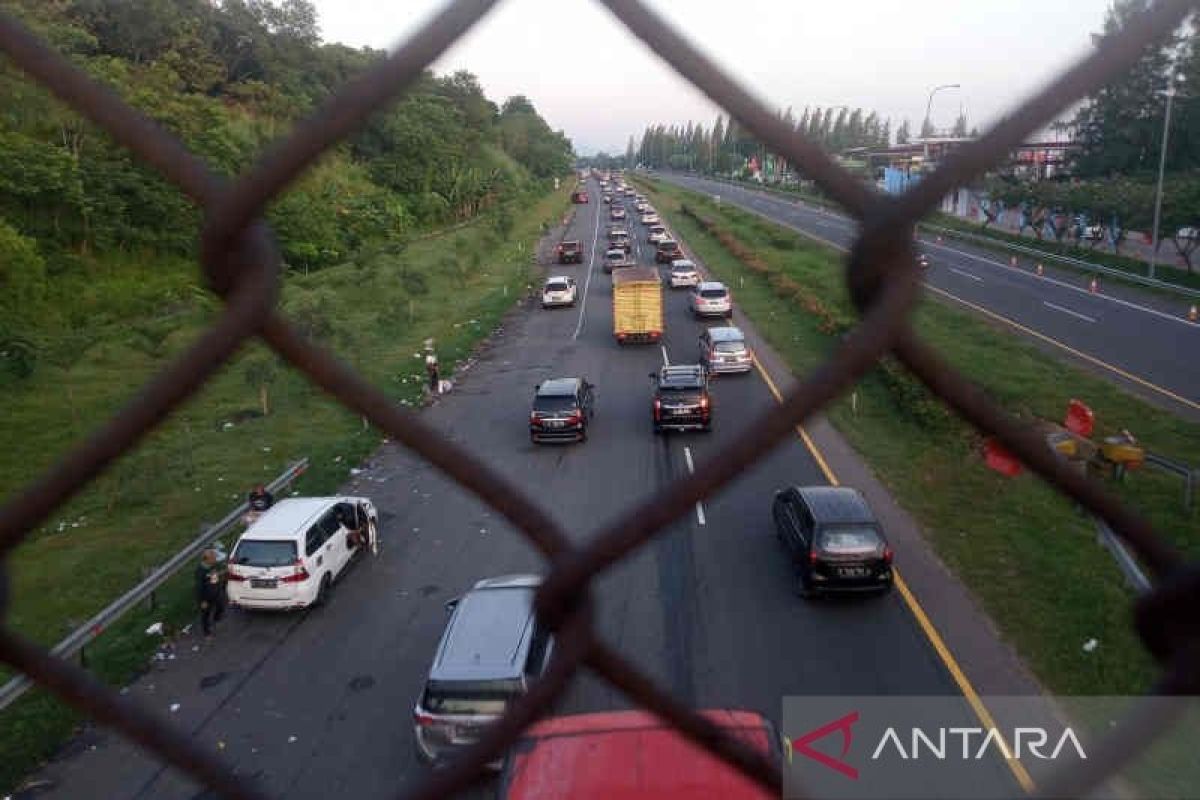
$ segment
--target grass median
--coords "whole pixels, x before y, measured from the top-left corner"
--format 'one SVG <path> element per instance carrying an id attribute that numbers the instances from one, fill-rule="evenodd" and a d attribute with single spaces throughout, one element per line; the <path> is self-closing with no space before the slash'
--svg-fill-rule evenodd
<path id="1" fill-rule="evenodd" d="M 293 489 L 302 494 L 328 494 L 346 481 L 352 469 L 379 446 L 382 436 L 260 346 L 252 343 L 210 379 L 199 393 L 26 540 L 8 563 L 14 585 L 6 624 L 48 647 L 58 641 L 235 506 L 253 484 L 271 479 L 297 458 L 309 457 L 310 467 Z M 365 248 L 351 262 L 285 280 L 281 307 L 306 334 L 330 347 L 398 404 L 419 405 L 426 379 L 421 350 L 424 339 L 432 338 L 447 377 L 525 293 L 532 276 L 533 251 L 545 225 L 556 225 L 568 203 L 567 189 L 498 209 L 444 233 Z M 60 288 L 63 327 L 36 331 L 43 355 L 33 376 L 7 384 L 0 400 L 0 430 L 7 447 L 0 459 L 0 492 L 10 497 L 109 417 L 135 390 L 195 340 L 216 315 L 217 304 L 196 288 L 195 265 L 178 261 L 141 266 L 133 258 L 98 269 L 85 284 Z M 189 569 L 158 591 L 155 606 L 137 608 L 85 650 L 88 668 L 116 686 L 143 670 L 160 640 L 143 633 L 152 622 L 165 621 L 169 632 L 194 618 Z M 0 714 L 0 795 L 51 753 L 80 719 L 45 692 L 34 690 Z"/>
<path id="2" fill-rule="evenodd" d="M 982 464 L 980 437 L 896 364 L 886 360 L 824 412 L 921 526 L 939 555 L 966 583 L 1049 691 L 1064 694 L 1124 694 L 1146 690 L 1156 669 L 1131 627 L 1132 596 L 1109 554 L 1096 543 L 1092 522 L 1055 491 L 1028 474 L 1007 479 Z M 824 359 L 856 317 L 844 285 L 842 254 L 750 213 L 656 180 L 644 183 L 653 203 L 712 273 L 733 287 L 739 305 L 798 375 L 810 371 Z M 1095 410 L 1100 437 L 1128 427 L 1149 449 L 1192 463 L 1200 462 L 1200 428 L 1146 403 L 1098 377 L 1057 360 L 1028 343 L 968 313 L 926 299 L 915 313 L 914 325 L 927 342 L 1004 407 L 1024 417 L 1062 420 L 1069 399 L 1081 398 Z M 1111 488 L 1152 520 L 1159 530 L 1194 556 L 1200 553 L 1200 525 L 1181 503 L 1182 485 L 1177 477 L 1146 468 Z M 936 608 L 937 596 L 921 598 Z"/>

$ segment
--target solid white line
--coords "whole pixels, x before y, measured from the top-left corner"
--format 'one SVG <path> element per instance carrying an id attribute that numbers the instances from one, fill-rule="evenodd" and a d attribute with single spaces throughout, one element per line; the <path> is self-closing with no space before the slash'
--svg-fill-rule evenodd
<path id="1" fill-rule="evenodd" d="M 670 366 L 670 364 L 667 350 L 665 345 L 661 345 L 661 349 L 663 357 L 664 366 Z"/>
<path id="2" fill-rule="evenodd" d="M 595 257 L 598 244 L 598 231 L 601 213 L 597 210 L 593 236 L 593 246 L 589 256 L 587 277 L 585 283 L 583 299 L 580 305 L 580 311 L 577 326 L 572 337 L 573 341 L 577 339 L 583 327 L 590 284 L 594 268 Z M 589 207 L 594 207 L 593 204 L 589 202 Z"/>
<path id="3" fill-rule="evenodd" d="M 1070 315 L 1091 323 L 1095 323 L 1096 319 L 1087 316 L 1072 310 L 1047 301 L 1043 301 L 1043 305 L 1050 308 Z"/>
<path id="4" fill-rule="evenodd" d="M 978 282 L 982 282 L 982 278 L 971 273 L 952 267 L 949 267 L 950 271 L 973 280 Z"/>

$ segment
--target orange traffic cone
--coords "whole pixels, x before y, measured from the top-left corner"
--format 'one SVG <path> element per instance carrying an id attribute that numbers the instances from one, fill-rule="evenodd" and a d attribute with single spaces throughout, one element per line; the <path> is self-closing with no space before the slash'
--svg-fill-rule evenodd
<path id="1" fill-rule="evenodd" d="M 1092 293 L 1098 293 L 1099 289 L 1099 284 L 1097 278 L 1092 278 L 1089 285 L 1089 291 Z"/>
<path id="2" fill-rule="evenodd" d="M 1039 262 L 1036 266 L 1036 274 L 1039 276 L 1043 276 L 1044 270 L 1043 264 Z"/>
<path id="3" fill-rule="evenodd" d="M 1200 313 L 1196 305 L 1192 305 L 1189 310 L 1188 315 L 1188 320 L 1192 322 L 1197 322 L 1200 318 Z"/>

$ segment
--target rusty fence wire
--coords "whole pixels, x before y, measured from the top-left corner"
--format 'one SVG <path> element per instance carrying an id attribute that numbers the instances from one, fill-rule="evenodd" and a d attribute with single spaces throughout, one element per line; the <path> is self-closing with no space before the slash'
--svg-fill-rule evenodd
<path id="1" fill-rule="evenodd" d="M 120 411 L 0 510 L 0 658 L 72 706 L 115 729 L 224 797 L 263 798 L 258 788 L 238 780 L 221 760 L 89 675 L 3 626 L 9 593 L 8 555 L 30 532 L 183 403 L 251 337 L 258 336 L 309 379 L 478 496 L 529 538 L 550 563 L 535 605 L 559 639 L 548 673 L 449 769 L 431 773 L 411 797 L 441 798 L 470 786 L 530 723 L 549 709 L 578 670 L 584 666 L 770 791 L 782 789 L 778 767 L 663 691 L 596 635 L 588 590 L 592 580 L 747 468 L 794 428 L 848 389 L 884 355 L 891 354 L 965 420 L 998 439 L 1033 471 L 1108 524 L 1154 575 L 1154 588 L 1136 600 L 1133 621 L 1145 645 L 1163 667 L 1151 695 L 1200 694 L 1200 564 L 1190 563 L 1142 518 L 1096 484 L 1066 467 L 1042 442 L 951 367 L 914 333 L 908 318 L 920 291 L 912 247 L 914 226 L 948 191 L 979 176 L 1054 114 L 1129 68 L 1148 47 L 1167 35 L 1198 7 L 1196 0 L 1160 0 L 975 141 L 950 154 L 936 171 L 899 198 L 881 197 L 853 178 L 814 143 L 797 134 L 640 0 L 599 0 L 635 35 L 775 152 L 783 156 L 862 223 L 847 263 L 847 279 L 862 320 L 831 357 L 803 380 L 778 409 L 763 412 L 720 456 L 619 517 L 577 547 L 524 490 L 393 402 L 328 351 L 309 341 L 276 309 L 282 260 L 263 218 L 265 206 L 331 147 L 355 131 L 371 113 L 398 96 L 437 58 L 495 5 L 495 0 L 453 0 L 379 65 L 353 80 L 236 180 L 220 178 L 169 134 L 74 66 L 7 15 L 0 13 L 0 48 L 16 65 L 171 181 L 205 212 L 199 259 L 211 289 L 226 301 L 221 316 L 190 349 L 160 372 Z M 1160 705 L 1147 698 L 1084 766 L 1057 774 L 1038 789 L 1044 797 L 1079 796 L 1121 768 L 1166 729 Z"/>

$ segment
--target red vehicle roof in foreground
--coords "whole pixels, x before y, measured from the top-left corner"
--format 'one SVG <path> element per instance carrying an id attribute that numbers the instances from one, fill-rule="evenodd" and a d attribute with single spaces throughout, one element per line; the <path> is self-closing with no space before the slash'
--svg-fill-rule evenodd
<path id="1" fill-rule="evenodd" d="M 575 715 L 549 719 L 532 726 L 512 750 L 506 765 L 501 797 L 510 800 L 644 800 L 651 798 L 666 800 L 763 800 L 776 797 L 694 744 L 656 716 L 639 710 Z M 769 723 L 758 713 L 720 710 L 700 712 L 722 727 L 763 752 L 774 752 Z"/>

